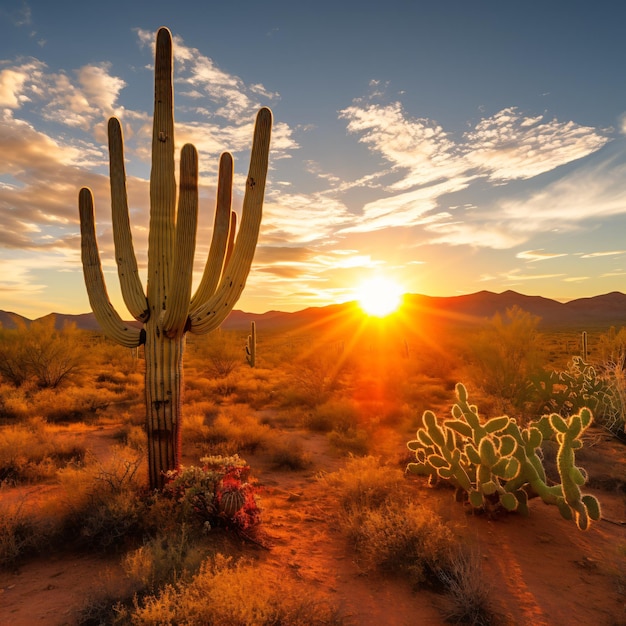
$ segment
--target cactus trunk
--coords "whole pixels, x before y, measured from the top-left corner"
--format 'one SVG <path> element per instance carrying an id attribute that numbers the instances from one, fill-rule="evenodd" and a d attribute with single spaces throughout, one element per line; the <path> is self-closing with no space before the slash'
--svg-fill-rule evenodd
<path id="1" fill-rule="evenodd" d="M 128 212 L 121 127 L 115 117 L 109 121 L 109 140 L 112 210 L 115 252 L 123 299 L 129 311 L 143 326 L 140 330 L 124 322 L 109 301 L 96 242 L 93 195 L 88 188 L 81 189 L 79 196 L 83 270 L 91 306 L 104 332 L 119 344 L 132 348 L 144 344 L 146 366 L 145 373 L 146 425 L 148 440 L 150 487 L 163 487 L 166 472 L 179 466 L 181 450 L 182 367 L 186 331 L 204 335 L 219 327 L 240 296 L 250 269 L 259 233 L 267 169 L 272 117 L 269 109 L 262 108 L 257 116 L 243 206 L 241 226 L 235 239 L 236 218 L 231 209 L 233 167 L 231 154 L 224 153 L 220 159 L 215 222 L 209 255 L 199 287 L 191 298 L 191 292 L 198 208 L 198 159 L 196 149 L 188 143 L 181 150 L 178 199 L 174 166 L 174 140 L 172 39 L 169 31 L 162 27 L 158 32 L 156 45 L 152 167 L 150 178 L 150 219 L 147 296 L 139 279 Z"/>
<path id="2" fill-rule="evenodd" d="M 150 485 L 154 488 L 162 486 L 165 471 L 178 467 L 181 450 L 181 433 L 180 429 L 182 409 L 182 364 L 185 336 L 171 339 L 159 335 L 158 325 L 148 323 L 146 327 L 145 360 L 145 384 L 147 420 L 149 477 Z"/>

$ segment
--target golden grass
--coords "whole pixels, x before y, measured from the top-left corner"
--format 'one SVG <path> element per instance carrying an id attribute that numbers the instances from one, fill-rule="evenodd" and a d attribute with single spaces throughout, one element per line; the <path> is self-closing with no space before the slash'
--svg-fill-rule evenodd
<path id="1" fill-rule="evenodd" d="M 236 562 L 226 556 L 218 555 L 213 559 L 207 560 L 198 573 L 190 582 L 182 585 L 168 585 L 159 594 L 148 596 L 137 602 L 134 608 L 124 616 L 130 624 L 145 626 L 169 624 L 183 624 L 191 626 L 266 626 L 281 624 L 293 626 L 315 626 L 341 624 L 337 611 L 331 604 L 317 595 L 308 584 L 293 580 L 286 576 L 276 579 L 260 577 L 256 566 L 245 560 Z"/>

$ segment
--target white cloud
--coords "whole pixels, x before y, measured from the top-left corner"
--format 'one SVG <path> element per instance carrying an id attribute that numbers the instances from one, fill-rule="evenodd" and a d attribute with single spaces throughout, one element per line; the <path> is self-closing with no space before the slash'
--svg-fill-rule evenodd
<path id="1" fill-rule="evenodd" d="M 350 229 L 364 232 L 394 226 L 409 226 L 428 223 L 427 230 L 435 234 L 427 243 L 467 244 L 478 247 L 503 248 L 521 244 L 535 233 L 557 225 L 563 229 L 573 229 L 580 220 L 597 213 L 598 198 L 603 199 L 601 213 L 611 214 L 626 212 L 626 189 L 623 172 L 614 172 L 613 185 L 606 189 L 605 165 L 571 175 L 525 198 L 492 202 L 465 214 L 455 216 L 455 221 L 438 219 L 446 210 L 444 197 L 479 183 L 497 185 L 511 181 L 529 179 L 591 154 L 610 142 L 609 132 L 579 125 L 570 121 L 546 120 L 543 115 L 525 116 L 513 106 L 482 120 L 471 130 L 456 138 L 430 119 L 410 118 L 399 102 L 381 105 L 357 102 L 340 112 L 340 118 L 347 119 L 347 131 L 359 135 L 359 140 L 391 164 L 397 179 L 387 187 L 387 195 L 364 205 L 362 220 Z"/>
<path id="2" fill-rule="evenodd" d="M 599 132 L 593 128 L 581 126 L 571 121 L 561 123 L 556 119 L 545 121 L 543 116 L 523 117 L 516 107 L 511 107 L 481 121 L 474 130 L 464 136 L 468 161 L 488 174 L 490 179 L 496 181 L 504 181 L 530 178 L 552 170 L 557 167 L 588 155 L 605 145 L 609 140 L 604 132 Z"/>
<path id="3" fill-rule="evenodd" d="M 539 250 L 531 250 L 523 251 L 516 254 L 517 258 L 529 261 L 539 261 L 557 258 L 560 257 L 567 256 L 567 253 L 550 253 L 541 249 Z"/>
<path id="4" fill-rule="evenodd" d="M 14 109 L 19 107 L 24 98 L 23 93 L 24 85 L 27 79 L 27 73 L 14 69 L 5 69 L 0 72 L 0 106 Z"/>
<path id="5" fill-rule="evenodd" d="M 618 256 L 626 254 L 626 250 L 614 250 L 610 251 L 601 251 L 589 253 L 581 254 L 579 258 L 593 258 L 609 256 Z"/>
<path id="6" fill-rule="evenodd" d="M 353 105 L 340 112 L 340 118 L 348 120 L 347 128 L 349 132 L 360 135 L 359 141 L 368 145 L 373 152 L 380 153 L 397 170 L 403 171 L 402 177 L 391 188 L 399 190 L 405 190 L 417 185 L 429 184 L 435 181 L 460 175 L 466 168 L 456 145 L 444 131 L 442 127 L 428 120 L 408 118 L 400 103 L 396 102 L 385 106 L 371 104 L 365 106 Z"/>

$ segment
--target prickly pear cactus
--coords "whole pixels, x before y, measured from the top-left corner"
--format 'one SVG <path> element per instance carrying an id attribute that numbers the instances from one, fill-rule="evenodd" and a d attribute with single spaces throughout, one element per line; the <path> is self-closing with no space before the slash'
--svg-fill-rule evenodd
<path id="1" fill-rule="evenodd" d="M 546 503 L 556 505 L 565 519 L 574 519 L 579 529 L 586 530 L 591 521 L 600 519 L 600 504 L 594 496 L 581 494 L 581 488 L 587 480 L 583 470 L 575 465 L 575 451 L 583 446 L 582 436 L 593 420 L 590 410 L 583 407 L 578 414 L 565 418 L 555 414 L 545 416 L 522 429 L 512 417 L 504 416 L 484 420 L 480 418 L 477 407 L 469 404 L 466 387 L 459 383 L 456 387 L 457 402 L 452 409 L 452 418 L 439 422 L 432 411 L 425 411 L 423 418 L 423 427 L 418 429 L 416 439 L 407 443 L 409 449 L 415 452 L 416 461 L 408 464 L 407 471 L 415 474 L 428 476 L 430 485 L 442 479 L 456 487 L 457 495 L 467 499 L 473 507 L 488 510 L 501 509 L 528 514 L 528 498 L 539 497 Z M 558 441 L 557 465 L 561 483 L 557 485 L 548 485 L 542 461 L 541 444 L 550 438 Z"/>

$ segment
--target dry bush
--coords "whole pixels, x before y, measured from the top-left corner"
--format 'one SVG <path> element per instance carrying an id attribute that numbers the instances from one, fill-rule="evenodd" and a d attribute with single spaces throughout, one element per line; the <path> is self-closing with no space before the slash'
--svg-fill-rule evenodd
<path id="1" fill-rule="evenodd" d="M 349 454 L 362 456 L 369 453 L 372 445 L 372 434 L 369 430 L 357 426 L 341 430 L 335 430 L 327 434 L 328 441 L 333 449 L 342 454 Z"/>
<path id="2" fill-rule="evenodd" d="M 282 406 L 292 406 L 296 405 L 314 407 L 327 401 L 333 392 L 341 386 L 341 381 L 346 372 L 347 364 L 337 359 L 337 355 L 327 347 L 319 347 L 314 352 L 310 351 L 290 363 L 286 368 L 289 374 L 289 379 L 280 391 Z"/>
<path id="3" fill-rule="evenodd" d="M 12 567 L 17 562 L 43 544 L 45 537 L 34 518 L 26 515 L 23 509 L 23 502 L 18 504 L 7 504 L 0 501 L 0 568 Z"/>
<path id="4" fill-rule="evenodd" d="M 244 362 L 244 348 L 245 342 L 235 333 L 224 331 L 219 329 L 204 337 L 195 337 L 188 353 L 188 362 L 199 371 L 204 371 L 217 378 L 225 378 L 241 366 Z"/>
<path id="5" fill-rule="evenodd" d="M 384 572 L 404 575 L 415 586 L 427 582 L 434 582 L 440 570 L 447 571 L 449 563 L 450 546 L 455 544 L 456 538 L 435 512 L 421 504 L 390 501 L 381 507 L 356 510 L 342 519 L 342 526 L 356 551 L 359 565 L 366 571 L 380 570 Z"/>
<path id="6" fill-rule="evenodd" d="M 187 444 L 201 444 L 209 441 L 212 432 L 207 424 L 207 418 L 203 413 L 192 410 L 186 410 L 182 422 L 182 440 Z"/>
<path id="7" fill-rule="evenodd" d="M 244 368 L 238 371 L 237 379 L 233 393 L 233 401 L 240 404 L 246 404 L 257 411 L 277 404 L 278 398 L 277 390 L 283 386 L 285 378 L 285 373 L 281 370 L 263 370 L 257 366 L 254 368 Z"/>
<path id="8" fill-rule="evenodd" d="M 295 471 L 308 468 L 312 463 L 311 455 L 305 451 L 300 440 L 295 437 L 273 439 L 267 446 L 267 454 L 271 464 L 274 469 L 283 469 Z"/>
<path id="9" fill-rule="evenodd" d="M 57 509 L 51 513 L 63 520 L 64 534 L 71 537 L 75 544 L 90 548 L 105 550 L 116 549 L 132 539 L 141 537 L 145 531 L 146 521 L 146 501 L 140 497 L 146 483 L 144 460 L 138 452 L 129 448 L 116 447 L 112 459 L 104 463 L 94 461 L 80 468 L 68 467 L 58 472 L 59 480 L 66 494 L 65 498 L 56 503 Z"/>
<path id="10" fill-rule="evenodd" d="M 456 624 L 461 624 L 469 626 L 489 626 L 494 623 L 494 616 L 489 596 L 493 589 L 486 585 L 482 570 L 482 558 L 479 550 L 459 548 L 451 551 L 446 560 L 446 567 L 437 571 L 437 575 L 443 584 L 446 594 L 446 621 Z"/>
<path id="11" fill-rule="evenodd" d="M 204 453 L 228 455 L 243 452 L 253 453 L 260 448 L 264 448 L 276 436 L 267 425 L 261 424 L 257 418 L 251 415 L 248 409 L 240 404 L 235 406 L 223 407 L 221 411 L 208 425 L 209 434 L 202 449 Z"/>
<path id="12" fill-rule="evenodd" d="M 215 382 L 205 377 L 196 375 L 194 371 L 189 372 L 185 371 L 185 384 L 184 397 L 185 403 L 199 403 L 207 400 L 212 397 L 215 387 Z"/>
<path id="13" fill-rule="evenodd" d="M 310 430 L 316 432 L 329 432 L 333 430 L 344 431 L 357 426 L 359 417 L 357 404 L 352 400 L 340 398 L 334 398 L 329 400 L 322 404 L 315 407 L 308 413 L 304 419 L 304 426 Z"/>
<path id="14" fill-rule="evenodd" d="M 85 358 L 85 334 L 78 330 L 73 326 L 67 326 L 61 331 L 55 330 L 55 321 L 53 317 L 32 322 L 29 326 L 20 323 L 15 330 L 0 329 L 0 375 L 7 381 L 18 387 L 30 380 L 40 388 L 56 388 L 81 372 Z"/>
<path id="15" fill-rule="evenodd" d="M 127 623 L 145 626 L 169 624 L 183 624 L 190 626 L 271 626 L 282 624 L 293 626 L 341 625 L 336 609 L 318 595 L 306 583 L 293 581 L 287 577 L 274 578 L 260 575 L 258 568 L 246 561 L 234 562 L 229 558 L 219 555 L 214 559 L 206 561 L 198 573 L 188 584 L 168 585 L 157 595 L 147 596 L 126 613 Z"/>
<path id="16" fill-rule="evenodd" d="M 381 506 L 396 495 L 404 481 L 404 475 L 400 469 L 381 465 L 379 459 L 369 456 L 367 457 L 351 457 L 340 470 L 321 476 L 319 480 L 338 501 L 341 510 L 346 511 L 365 508 L 376 508 Z"/>
<path id="17" fill-rule="evenodd" d="M 122 564 L 126 574 L 137 591 L 143 594 L 148 593 L 157 593 L 160 588 L 187 578 L 199 569 L 205 554 L 191 539 L 187 527 L 183 524 L 167 534 L 159 534 L 155 537 L 150 539 L 138 548 L 130 551 L 123 557 Z"/>
<path id="18" fill-rule="evenodd" d="M 134 424 L 129 418 L 125 418 L 122 415 L 123 424 L 116 436 L 116 439 L 123 445 L 139 453 L 144 456 L 147 454 L 147 435 L 144 427 Z"/>
<path id="19" fill-rule="evenodd" d="M 31 410 L 35 415 L 39 415 L 50 422 L 63 422 L 92 421 L 100 416 L 102 412 L 118 399 L 118 395 L 112 391 L 90 387 L 78 387 L 72 386 L 59 390 L 45 389 L 33 394 L 30 403 Z"/>
<path id="20" fill-rule="evenodd" d="M 51 478 L 56 474 L 58 468 L 66 466 L 68 463 L 81 462 L 85 455 L 85 448 L 81 445 L 57 435 L 41 420 L 33 419 L 26 423 L 10 426 L 6 426 L 0 430 L 0 484 L 13 484 L 27 482 L 36 482 Z"/>

